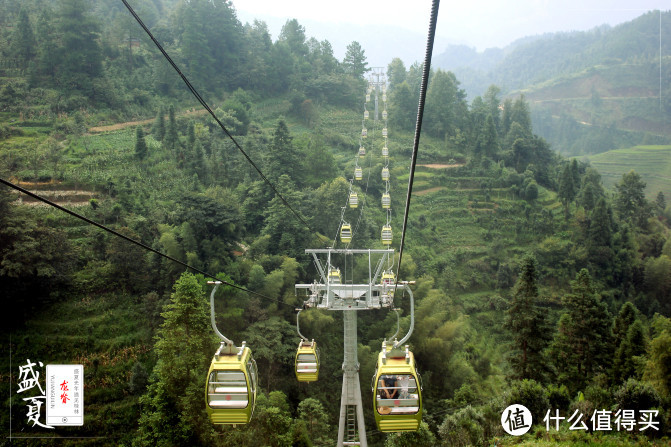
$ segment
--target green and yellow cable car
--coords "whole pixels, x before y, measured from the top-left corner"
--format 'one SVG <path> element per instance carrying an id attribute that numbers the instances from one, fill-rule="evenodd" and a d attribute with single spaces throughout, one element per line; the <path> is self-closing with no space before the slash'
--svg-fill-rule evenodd
<path id="1" fill-rule="evenodd" d="M 358 206 L 358 194 L 355 192 L 351 192 L 349 196 L 349 207 L 352 208 L 357 208 Z"/>
<path id="2" fill-rule="evenodd" d="M 390 225 L 384 225 L 381 232 L 381 240 L 383 245 L 391 245 L 392 241 L 392 230 Z"/>
<path id="3" fill-rule="evenodd" d="M 245 424 L 249 422 L 253 414 L 256 400 L 258 372 L 256 363 L 252 356 L 251 351 L 244 343 L 240 348 L 223 343 L 212 360 L 208 373 L 205 393 L 206 403 L 206 410 L 213 424 Z"/>
<path id="4" fill-rule="evenodd" d="M 340 239 L 342 243 L 347 243 L 351 242 L 352 238 L 352 232 L 351 225 L 347 223 L 343 223 L 341 227 L 340 234 Z"/>
<path id="5" fill-rule="evenodd" d="M 395 275 L 391 269 L 389 270 L 384 270 L 382 276 L 381 280 L 381 284 L 384 285 L 389 286 L 394 285 L 395 281 Z"/>
<path id="6" fill-rule="evenodd" d="M 340 270 L 337 268 L 330 267 L 328 273 L 328 279 L 329 283 L 335 284 L 339 284 L 341 283 L 341 279 Z"/>
<path id="7" fill-rule="evenodd" d="M 414 355 L 406 346 L 405 351 L 388 347 L 383 342 L 383 348 L 378 357 L 377 367 L 374 374 L 373 391 L 373 402 L 375 419 L 378 430 L 385 432 L 414 431 L 418 430 L 422 417 L 421 383 L 415 367 Z"/>
<path id="8" fill-rule="evenodd" d="M 355 166 L 354 178 L 355 180 L 360 181 L 363 179 L 363 173 L 362 168 L 357 166 L 356 168 Z"/>
<path id="9" fill-rule="evenodd" d="M 295 360 L 295 371 L 296 377 L 299 382 L 310 382 L 317 381 L 319 372 L 319 356 L 316 342 L 314 341 L 301 340 L 299 344 Z"/>
<path id="10" fill-rule="evenodd" d="M 391 200 L 390 195 L 389 193 L 383 193 L 381 200 L 383 210 L 384 209 L 389 209 L 391 204 Z"/>
<path id="11" fill-rule="evenodd" d="M 381 177 L 383 181 L 388 181 L 390 178 L 390 173 L 388 168 L 387 167 L 383 167 L 381 173 Z"/>
<path id="12" fill-rule="evenodd" d="M 366 151 L 364 147 L 365 146 L 360 146 L 358 153 L 359 156 L 362 157 L 366 155 Z"/>

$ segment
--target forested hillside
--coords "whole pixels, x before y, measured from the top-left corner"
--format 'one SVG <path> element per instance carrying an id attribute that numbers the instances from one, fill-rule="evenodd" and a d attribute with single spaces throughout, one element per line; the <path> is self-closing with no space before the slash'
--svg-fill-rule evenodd
<path id="1" fill-rule="evenodd" d="M 328 446 L 336 444 L 342 373 L 342 318 L 339 312 L 311 309 L 301 313 L 301 332 L 319 343 L 322 355 L 318 382 L 297 383 L 293 366 L 298 340 L 295 309 L 303 304 L 293 285 L 314 282 L 318 273 L 304 249 L 322 248 L 336 240 L 359 145 L 369 71 L 364 48 L 352 41 L 342 61 L 335 58 L 329 41 L 307 36 L 299 21 L 289 19 L 274 42 L 263 22 L 241 24 L 230 2 L 146 0 L 129 2 L 230 133 L 230 139 L 184 86 L 182 80 L 120 2 L 75 0 L 2 2 L 0 6 L 0 177 L 226 282 L 216 301 L 217 326 L 237 343 L 247 342 L 259 366 L 259 396 L 251 423 L 235 426 L 212 425 L 207 416 L 204 392 L 208 367 L 218 344 L 209 322 L 209 278 L 9 188 L 0 185 L 0 293 L 10 311 L 4 312 L 2 338 L 9 351 L 3 358 L 0 376 L 9 389 L 1 416 L 8 437 L 59 437 L 59 443 L 109 445 Z M 563 159 L 533 126 L 529 97 L 505 97 L 494 83 L 469 102 L 460 78 L 452 72 L 434 68 L 430 78 L 400 279 L 414 282 L 415 328 L 409 342 L 423 380 L 423 422 L 418 432 L 384 434 L 374 429 L 371 380 L 382 341 L 396 332 L 396 315 L 387 309 L 359 311 L 358 355 L 369 446 L 491 445 L 668 445 L 671 423 L 671 213 L 663 190 L 646 200 L 645 183 L 634 170 L 616 179 L 614 193 L 605 190 L 599 171 L 581 161 Z M 398 251 L 422 68 L 394 58 L 387 67 L 392 247 Z M 84 365 L 84 425 L 51 429 L 37 425 L 19 387 L 26 362 Z M 379 206 L 385 189 L 381 148 L 373 137 L 361 162 L 368 183 L 354 184 L 364 211 L 344 210 L 357 226 L 354 248 L 378 248 L 386 211 Z M 506 435 L 501 424 L 502 411 L 512 403 L 525 404 L 534 414 L 534 427 L 522 439 Z M 625 410 L 632 429 L 595 430 L 590 419 L 598 410 L 614 420 Z M 396 294 L 402 332 L 410 326 L 408 299 Z M 542 421 L 549 409 L 567 418 L 558 430 Z M 576 411 L 591 430 L 569 430 L 568 418 Z M 644 429 L 646 415 L 654 417 L 655 427 Z M 31 439 L 27 445 L 45 445 L 53 440 Z"/>
<path id="2" fill-rule="evenodd" d="M 454 71 L 464 82 L 464 86 L 471 96 L 482 94 L 491 83 L 501 86 L 506 95 L 516 96 L 522 92 L 530 103 L 534 127 L 538 133 L 552 143 L 554 149 L 564 154 L 575 155 L 591 154 L 642 144 L 669 144 L 671 136 L 668 124 L 671 117 L 670 54 L 671 16 L 669 12 L 651 11 L 634 20 L 614 27 L 604 26 L 585 32 L 556 33 L 520 39 L 504 49 L 489 49 L 481 54 L 465 46 L 452 46 L 436 58 L 436 65 Z"/>

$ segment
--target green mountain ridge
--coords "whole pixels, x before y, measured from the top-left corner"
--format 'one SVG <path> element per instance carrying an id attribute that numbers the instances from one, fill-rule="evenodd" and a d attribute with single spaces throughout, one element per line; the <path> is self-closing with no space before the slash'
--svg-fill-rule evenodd
<path id="1" fill-rule="evenodd" d="M 454 48 L 436 57 L 436 64 L 453 70 L 461 80 L 470 97 L 482 94 L 489 84 L 499 85 L 508 96 L 523 94 L 530 100 L 534 125 L 538 133 L 549 141 L 555 150 L 568 155 L 589 154 L 641 144 L 669 144 L 671 136 L 671 87 L 665 80 L 671 79 L 670 57 L 671 45 L 665 36 L 671 35 L 671 12 L 651 11 L 632 21 L 613 27 L 602 26 L 586 32 L 554 33 L 521 40 L 500 51 L 493 49 L 478 54 L 463 48 Z"/>

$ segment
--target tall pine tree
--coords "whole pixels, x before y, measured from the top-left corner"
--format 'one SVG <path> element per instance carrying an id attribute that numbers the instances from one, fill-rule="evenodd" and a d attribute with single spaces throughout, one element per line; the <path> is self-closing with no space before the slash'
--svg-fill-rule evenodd
<path id="1" fill-rule="evenodd" d="M 189 273 L 184 273 L 175 283 L 171 301 L 166 307 L 163 314 L 164 322 L 159 330 L 155 347 L 157 362 L 152 374 L 151 381 L 146 393 L 140 400 L 142 408 L 137 434 L 133 444 L 137 446 L 151 446 L 162 445 L 179 446 L 212 445 L 212 426 L 208 419 L 203 399 L 203 386 L 215 343 L 209 319 L 207 301 L 197 278 Z"/>
<path id="2" fill-rule="evenodd" d="M 146 158 L 148 149 L 147 150 L 147 145 L 145 140 L 144 133 L 141 126 L 137 126 L 136 131 L 135 153 L 135 157 L 140 160 L 144 160 Z"/>
<path id="3" fill-rule="evenodd" d="M 266 153 L 266 161 L 268 172 L 268 177 L 273 183 L 277 183 L 280 176 L 284 173 L 298 173 L 301 167 L 301 154 L 294 144 L 285 121 L 280 118 L 274 130 L 269 150 Z M 302 177 L 301 175 L 292 176 L 300 186 Z M 279 191 L 283 194 L 289 191 Z"/>
<path id="4" fill-rule="evenodd" d="M 370 70 L 367 66 L 368 64 L 366 60 L 365 52 L 361 46 L 357 41 L 354 41 L 347 46 L 347 50 L 344 58 L 342 64 L 345 73 L 349 74 L 357 78 L 361 78 L 364 74 Z"/>
<path id="5" fill-rule="evenodd" d="M 612 338 L 611 331 L 612 319 L 594 286 L 590 274 L 586 269 L 582 269 L 576 276 L 576 280 L 571 282 L 571 292 L 563 297 L 565 312 L 560 319 L 557 333 L 552 350 L 555 355 L 557 368 L 560 382 L 566 385 L 574 392 L 584 389 L 592 377 L 600 372 L 606 372 L 607 366 L 610 362 L 612 351 Z"/>
<path id="6" fill-rule="evenodd" d="M 69 89 L 76 90 L 89 97 L 94 97 L 93 79 L 99 76 L 102 72 L 102 52 L 98 39 L 100 32 L 99 24 L 89 13 L 91 6 L 90 2 L 83 0 L 61 0 L 61 4 L 57 29 L 60 36 L 59 40 L 61 44 L 57 49 L 57 79 L 59 83 Z"/>
<path id="7" fill-rule="evenodd" d="M 177 129 L 174 106 L 170 104 L 169 111 L 169 118 L 165 134 L 164 141 L 163 141 L 166 147 L 171 150 L 174 150 L 179 143 L 178 138 Z"/>
<path id="8" fill-rule="evenodd" d="M 562 170 L 560 175 L 559 182 L 558 195 L 564 207 L 565 218 L 568 222 L 570 215 L 570 205 L 576 197 L 575 179 L 573 177 L 573 171 L 570 164 L 566 164 Z"/>
<path id="9" fill-rule="evenodd" d="M 532 379 L 542 382 L 547 368 L 543 353 L 550 339 L 549 330 L 546 325 L 544 313 L 539 309 L 538 302 L 539 296 L 537 282 L 537 267 L 535 258 L 528 254 L 523 260 L 519 277 L 513 289 L 513 296 L 508 311 L 505 325 L 512 335 L 513 341 L 513 350 L 510 356 L 510 361 L 515 379 Z"/>
<path id="10" fill-rule="evenodd" d="M 159 109 L 152 128 L 152 134 L 155 140 L 160 142 L 164 139 L 166 132 L 165 117 L 164 119 L 165 111 L 162 105 Z"/>
<path id="11" fill-rule="evenodd" d="M 22 8 L 19 14 L 19 19 L 12 37 L 11 46 L 14 54 L 19 60 L 24 68 L 26 67 L 36 54 L 36 42 L 27 12 Z"/>

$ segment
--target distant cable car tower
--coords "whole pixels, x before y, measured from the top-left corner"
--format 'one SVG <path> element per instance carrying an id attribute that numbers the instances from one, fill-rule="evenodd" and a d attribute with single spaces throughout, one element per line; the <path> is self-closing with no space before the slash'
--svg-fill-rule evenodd
<path id="1" fill-rule="evenodd" d="M 385 102 L 386 102 L 386 76 L 384 67 L 372 67 L 369 76 L 369 88 L 374 92 L 375 96 L 374 120 L 377 121 L 379 120 L 379 100 L 378 96 L 381 93 Z M 386 110 L 386 103 L 385 107 Z"/>

